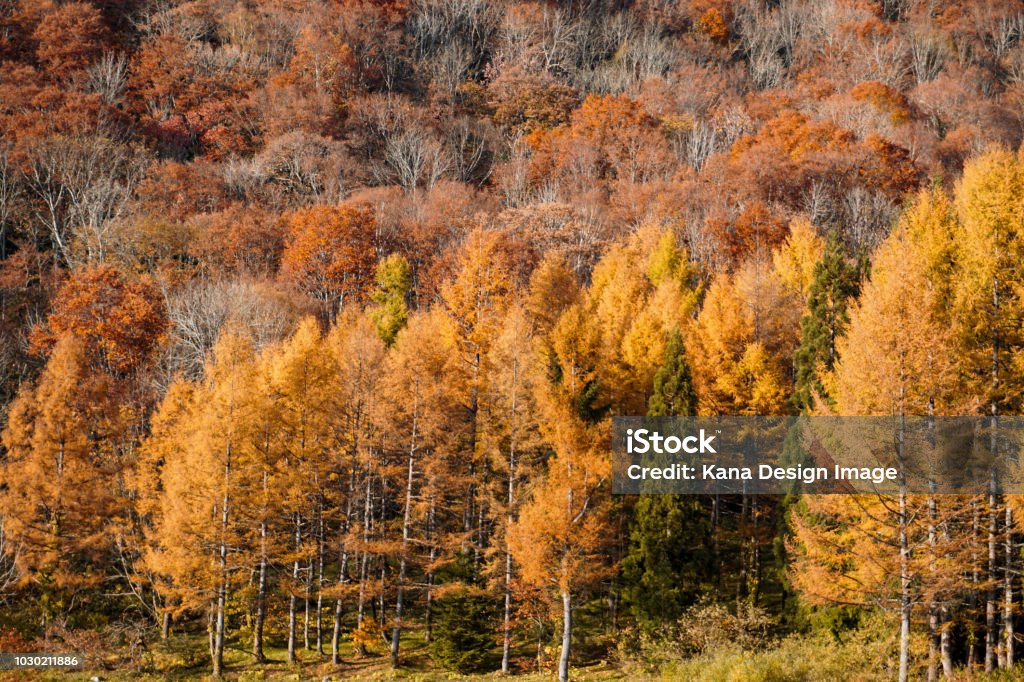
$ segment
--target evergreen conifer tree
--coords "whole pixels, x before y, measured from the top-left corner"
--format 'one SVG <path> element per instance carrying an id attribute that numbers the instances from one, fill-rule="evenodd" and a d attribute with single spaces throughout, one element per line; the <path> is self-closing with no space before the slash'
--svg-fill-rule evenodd
<path id="1" fill-rule="evenodd" d="M 848 307 L 851 300 L 858 294 L 862 268 L 857 263 L 851 263 L 838 239 L 834 235 L 829 238 L 824 254 L 814 268 L 814 278 L 809 291 L 808 308 L 801 322 L 801 343 L 794 355 L 794 365 L 796 385 L 791 400 L 794 408 L 802 411 L 811 409 L 814 394 L 828 398 L 820 377 L 835 366 L 836 358 L 836 342 L 844 333 L 849 321 Z"/>
<path id="2" fill-rule="evenodd" d="M 699 595 L 713 564 L 706 549 L 709 544 L 711 530 L 700 497 L 675 495 L 646 495 L 639 498 L 634 509 L 629 549 L 623 563 L 625 591 L 624 597 L 640 626 L 645 629 L 654 629 L 658 624 L 674 622 Z M 654 390 L 649 400 L 648 416 L 687 416 L 695 414 L 697 401 L 681 335 L 676 329 L 670 334 L 663 363 L 654 377 Z"/>
<path id="3" fill-rule="evenodd" d="M 654 376 L 654 390 L 648 401 L 648 416 L 680 416 L 691 415 L 695 413 L 697 398 L 693 387 L 691 374 L 686 358 L 682 337 L 678 330 L 673 330 L 669 337 L 665 352 L 665 360 Z"/>

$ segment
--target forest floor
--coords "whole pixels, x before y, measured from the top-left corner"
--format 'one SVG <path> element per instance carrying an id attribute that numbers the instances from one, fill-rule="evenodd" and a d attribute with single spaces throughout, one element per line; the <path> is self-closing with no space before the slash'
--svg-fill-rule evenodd
<path id="1" fill-rule="evenodd" d="M 381 682 L 395 680 L 414 682 L 439 682 L 443 680 L 486 680 L 510 679 L 497 672 L 484 674 L 466 675 L 440 669 L 431 659 L 427 646 L 423 640 L 403 641 L 403 665 L 397 670 L 391 668 L 388 657 L 381 651 L 359 658 L 348 642 L 343 648 L 340 665 L 331 665 L 329 655 L 322 657 L 301 648 L 298 653 L 299 663 L 287 665 L 285 648 L 266 648 L 267 663 L 256 664 L 246 649 L 228 647 L 225 653 L 224 679 L 242 682 L 300 680 L 343 680 L 357 682 Z M 168 644 L 153 646 L 136 666 L 117 669 L 90 669 L 78 671 L 0 671 L 0 682 L 52 681 L 57 682 L 86 682 L 97 679 L 107 682 L 166 680 L 204 680 L 210 678 L 209 658 L 196 656 L 205 643 L 204 637 L 173 637 Z M 628 676 L 606 662 L 573 670 L 573 679 L 582 682 L 600 682 L 625 680 Z M 548 682 L 555 677 L 551 672 L 523 672 L 513 676 L 517 682 Z"/>

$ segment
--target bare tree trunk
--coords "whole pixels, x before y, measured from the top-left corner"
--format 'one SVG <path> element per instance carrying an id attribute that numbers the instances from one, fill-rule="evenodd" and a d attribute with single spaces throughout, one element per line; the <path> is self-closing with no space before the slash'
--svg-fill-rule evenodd
<path id="1" fill-rule="evenodd" d="M 162 614 L 161 635 L 161 641 L 167 641 L 170 635 L 171 619 L 170 613 L 166 612 Z"/>
<path id="2" fill-rule="evenodd" d="M 929 648 L 928 653 L 927 676 L 928 682 L 935 682 L 938 678 L 939 654 L 941 644 L 940 639 L 939 613 L 934 604 L 929 604 L 928 636 Z"/>
<path id="3" fill-rule="evenodd" d="M 992 671 L 996 664 L 996 646 L 998 641 L 996 631 L 997 606 L 996 585 L 998 580 L 997 573 L 997 505 L 998 483 L 995 468 L 990 471 L 989 508 L 989 586 L 986 607 L 986 623 L 988 630 L 986 638 L 986 655 L 985 666 L 986 672 Z M 992 420 L 991 441 L 991 455 L 996 453 L 995 423 L 998 412 L 998 408 L 995 396 L 999 386 L 1000 364 L 999 360 L 1000 338 L 998 327 L 992 327 L 991 332 L 991 393 L 990 412 Z M 994 313 L 993 318 L 997 320 L 1000 313 L 999 278 L 997 274 L 992 277 L 992 304 Z M 996 248 L 993 262 L 999 262 L 998 241 L 995 241 Z M 1006 661 L 999 660 L 1000 666 Z M 999 658 L 1003 659 L 1001 649 Z"/>
<path id="4" fill-rule="evenodd" d="M 321 510 L 319 524 L 318 552 L 317 563 L 317 589 L 316 604 L 315 627 L 316 650 L 318 655 L 322 656 L 324 654 L 323 645 L 323 597 L 324 572 L 324 526 L 322 508 Z"/>
<path id="5" fill-rule="evenodd" d="M 910 563 L 910 552 L 908 532 L 908 521 L 905 461 L 905 424 L 901 416 L 898 438 L 899 473 L 898 512 L 898 525 L 900 588 L 900 626 L 899 649 L 899 682 L 909 682 L 910 633 L 912 610 Z"/>
<path id="6" fill-rule="evenodd" d="M 512 554 L 508 547 L 508 532 L 512 525 L 514 518 L 514 505 L 516 454 L 516 415 L 517 393 L 517 361 L 513 359 L 513 378 L 511 406 L 511 422 L 508 467 L 505 548 L 504 604 L 503 623 L 503 641 L 501 670 L 503 674 L 508 675 L 510 667 L 512 586 L 513 570 Z"/>
<path id="7" fill-rule="evenodd" d="M 942 626 L 940 636 L 940 654 L 943 676 L 948 679 L 952 679 L 954 672 L 954 668 L 952 652 L 952 643 L 951 630 L 949 626 L 949 609 L 944 606 L 940 611 L 940 615 Z"/>
<path id="8" fill-rule="evenodd" d="M 217 593 L 215 623 L 214 630 L 214 644 L 213 667 L 212 674 L 214 678 L 218 678 L 222 675 L 223 669 L 224 634 L 225 634 L 225 613 L 226 589 L 223 583 L 218 589 Z"/>
<path id="9" fill-rule="evenodd" d="M 296 556 L 293 562 L 292 574 L 293 584 L 289 600 L 288 636 L 287 659 L 287 663 L 291 664 L 295 663 L 296 657 L 296 630 L 297 608 L 297 597 L 294 589 L 298 582 L 299 570 L 299 561 L 298 554 L 301 544 L 301 525 L 299 515 L 296 513 L 294 517 L 295 523 L 295 546 Z"/>
<path id="10" fill-rule="evenodd" d="M 229 442 L 225 455 L 224 480 L 221 515 L 221 534 L 218 555 L 220 570 L 220 584 L 217 591 L 214 631 L 213 664 L 212 674 L 216 678 L 222 676 L 225 627 L 225 619 L 226 597 L 228 577 L 227 570 L 227 536 L 230 514 L 231 455 L 231 447 Z"/>
<path id="11" fill-rule="evenodd" d="M 212 600 L 208 606 L 208 620 L 207 624 L 208 632 L 208 645 L 211 661 L 215 661 L 216 656 L 215 633 L 216 607 L 215 600 Z M 44 628 L 45 626 L 45 619 L 44 621 Z"/>
<path id="12" fill-rule="evenodd" d="M 304 604 L 303 645 L 305 650 L 311 650 L 310 639 L 311 584 L 313 573 L 313 559 L 307 559 L 306 566 L 304 570 L 305 577 L 304 584 Z"/>
<path id="13" fill-rule="evenodd" d="M 1009 500 L 1006 500 L 1005 515 L 1004 543 L 1005 548 L 1004 585 L 1004 599 L 1003 622 L 1005 641 L 1005 668 L 1012 668 L 1015 662 L 1014 639 L 1014 590 L 1013 586 L 1014 564 L 1013 537 L 1013 515 Z"/>
<path id="14" fill-rule="evenodd" d="M 348 583 L 348 570 L 349 556 L 348 537 L 353 510 L 357 473 L 357 455 L 359 444 L 359 422 L 357 417 L 355 431 L 356 435 L 351 451 L 351 466 L 346 498 L 345 515 L 339 535 L 341 539 L 342 548 L 340 560 L 338 584 L 340 590 Z M 340 663 L 340 654 L 339 650 L 343 600 L 340 594 L 335 603 L 335 610 L 332 634 L 331 659 L 333 666 Z"/>
<path id="15" fill-rule="evenodd" d="M 335 610 L 332 634 L 331 655 L 332 664 L 337 665 L 340 661 L 340 650 L 339 652 L 343 601 L 340 594 L 335 603 Z M 343 586 L 348 583 L 347 573 L 348 575 L 349 552 L 347 547 L 342 550 L 340 563 L 338 585 Z"/>
<path id="16" fill-rule="evenodd" d="M 253 631 L 253 655 L 257 663 L 265 662 L 265 656 L 263 646 L 263 639 L 266 609 L 267 566 L 268 562 L 267 553 L 267 527 L 265 521 L 260 523 L 260 561 L 258 569 L 258 575 L 255 616 Z M 266 483 L 266 473 L 263 479 Z"/>
<path id="17" fill-rule="evenodd" d="M 399 654 L 400 638 L 404 605 L 404 591 L 407 571 L 408 559 L 407 555 L 410 537 L 412 498 L 415 469 L 415 456 L 417 445 L 417 406 L 414 407 L 411 439 L 409 448 L 404 510 L 403 515 L 403 535 L 396 593 L 395 614 L 395 622 L 393 623 L 390 650 L 390 654 L 392 667 L 397 667 L 399 663 Z"/>
<path id="18" fill-rule="evenodd" d="M 934 682 L 938 679 L 939 651 L 941 646 L 939 633 L 940 629 L 938 602 L 939 595 L 935 592 L 933 587 L 929 600 L 928 607 L 929 645 L 927 675 L 928 682 Z M 934 567 L 938 558 L 937 543 L 938 538 L 937 517 L 937 505 L 935 497 L 935 482 L 929 479 L 929 494 L 927 502 L 928 514 L 928 540 L 931 557 L 931 565 Z"/>
<path id="19" fill-rule="evenodd" d="M 379 578 L 379 584 L 377 609 L 377 613 L 382 631 L 382 639 L 386 611 L 386 582 L 387 562 L 385 556 L 381 555 L 378 558 L 380 567 Z"/>
<path id="20" fill-rule="evenodd" d="M 991 473 L 988 515 L 989 519 L 988 538 L 988 569 L 989 585 L 987 590 L 986 609 L 985 671 L 990 673 L 996 668 L 997 660 L 997 602 L 996 587 L 998 579 L 997 574 L 997 523 L 996 504 L 997 506 L 995 471 Z"/>
<path id="21" fill-rule="evenodd" d="M 505 583 L 504 606 L 503 629 L 503 647 L 501 667 L 501 673 L 507 675 L 510 671 L 511 625 L 511 617 L 512 595 L 511 591 L 512 569 L 512 559 L 511 552 L 506 549 L 505 556 Z"/>
<path id="22" fill-rule="evenodd" d="M 371 486 L 372 478 L 367 476 L 366 495 L 364 503 L 363 528 L 363 547 L 361 554 L 359 573 L 359 582 L 357 612 L 357 629 L 361 630 L 364 622 L 366 603 L 366 587 L 369 569 L 369 554 L 366 548 L 369 541 L 369 536 L 372 519 L 372 509 Z M 356 654 L 361 657 L 366 655 L 365 643 L 360 639 L 356 647 Z"/>
<path id="23" fill-rule="evenodd" d="M 431 568 L 426 577 L 425 614 L 425 630 L 424 641 L 429 644 L 432 640 L 432 614 L 434 578 L 435 578 L 433 569 Z M 430 542 L 429 562 L 432 567 L 437 555 L 437 547 L 434 541 L 434 534 L 436 514 L 436 498 L 432 493 L 429 512 L 428 525 L 431 543 Z"/>
<path id="24" fill-rule="evenodd" d="M 909 682 L 909 662 L 911 615 L 912 604 L 910 592 L 909 555 L 909 549 L 907 527 L 906 495 L 905 491 L 901 491 L 899 495 L 900 522 L 899 537 L 900 565 L 900 582 L 901 586 L 900 605 L 899 682 Z"/>
<path id="25" fill-rule="evenodd" d="M 340 660 L 340 654 L 339 650 L 340 642 L 340 630 L 342 615 L 343 598 L 340 596 L 336 599 L 335 606 L 335 610 L 332 634 L 331 655 L 331 660 L 333 665 L 339 664 Z M 342 553 L 339 572 L 339 586 L 344 586 L 347 582 L 347 576 L 349 557 L 349 553 L 346 548 Z"/>
<path id="26" fill-rule="evenodd" d="M 980 544 L 981 525 L 980 512 L 977 502 L 972 500 L 970 504 L 972 511 L 971 560 L 971 588 L 968 598 L 968 604 L 972 614 L 977 611 L 981 580 L 979 558 L 977 550 Z M 981 650 L 981 639 L 978 635 L 978 630 L 976 619 L 972 617 L 968 621 L 968 645 L 967 668 L 974 668 L 983 657 Z"/>
<path id="27" fill-rule="evenodd" d="M 562 591 L 563 613 L 563 626 L 561 650 L 559 661 L 558 676 L 559 682 L 568 682 L 569 676 L 569 665 L 571 645 L 572 629 L 572 601 L 571 594 L 567 591 Z"/>
<path id="28" fill-rule="evenodd" d="M 542 620 L 538 619 L 537 624 L 537 636 L 536 657 L 535 661 L 536 665 L 536 672 L 541 672 L 543 665 L 543 643 L 544 629 Z"/>

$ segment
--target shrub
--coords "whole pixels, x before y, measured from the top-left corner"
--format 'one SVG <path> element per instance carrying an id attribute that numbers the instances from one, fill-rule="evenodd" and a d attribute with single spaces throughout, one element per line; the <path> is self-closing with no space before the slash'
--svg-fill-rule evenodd
<path id="1" fill-rule="evenodd" d="M 479 672 L 495 665 L 496 642 L 493 634 L 496 626 L 497 610 L 493 601 L 489 596 L 464 590 L 447 594 L 436 601 L 434 637 L 431 643 L 431 654 L 435 661 L 444 668 L 462 674 Z"/>
<path id="2" fill-rule="evenodd" d="M 747 603 L 739 605 L 735 612 L 729 610 L 724 604 L 713 602 L 705 598 L 689 609 L 679 621 L 680 633 L 680 643 L 688 650 L 700 654 L 727 648 L 733 649 L 750 650 L 761 648 L 766 644 L 770 628 L 773 622 L 764 610 Z"/>

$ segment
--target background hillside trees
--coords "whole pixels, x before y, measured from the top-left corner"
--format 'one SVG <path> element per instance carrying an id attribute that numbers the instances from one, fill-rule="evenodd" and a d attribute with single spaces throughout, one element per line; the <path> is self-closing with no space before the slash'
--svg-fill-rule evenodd
<path id="1" fill-rule="evenodd" d="M 826 629 L 841 640 L 873 620 L 901 636 L 904 675 L 1014 666 L 1021 608 L 1019 504 L 997 481 L 983 498 L 611 498 L 606 444 L 614 415 L 977 414 L 997 418 L 1021 412 L 1023 175 L 1021 171 L 1022 2 L 613 2 L 559 3 L 505 0 L 81 1 L 0 1 L 0 601 L 0 641 L 11 631 L 36 646 L 82 637 L 137 658 L 147 642 L 206 636 L 213 670 L 227 675 L 237 648 L 257 662 L 280 657 L 344 668 L 348 650 L 405 665 L 421 641 L 451 666 L 559 669 L 612 657 L 616 640 L 627 650 L 723 612 L 756 630 L 769 617 L 777 634 Z M 462 607 L 487 634 L 450 627 Z"/>

